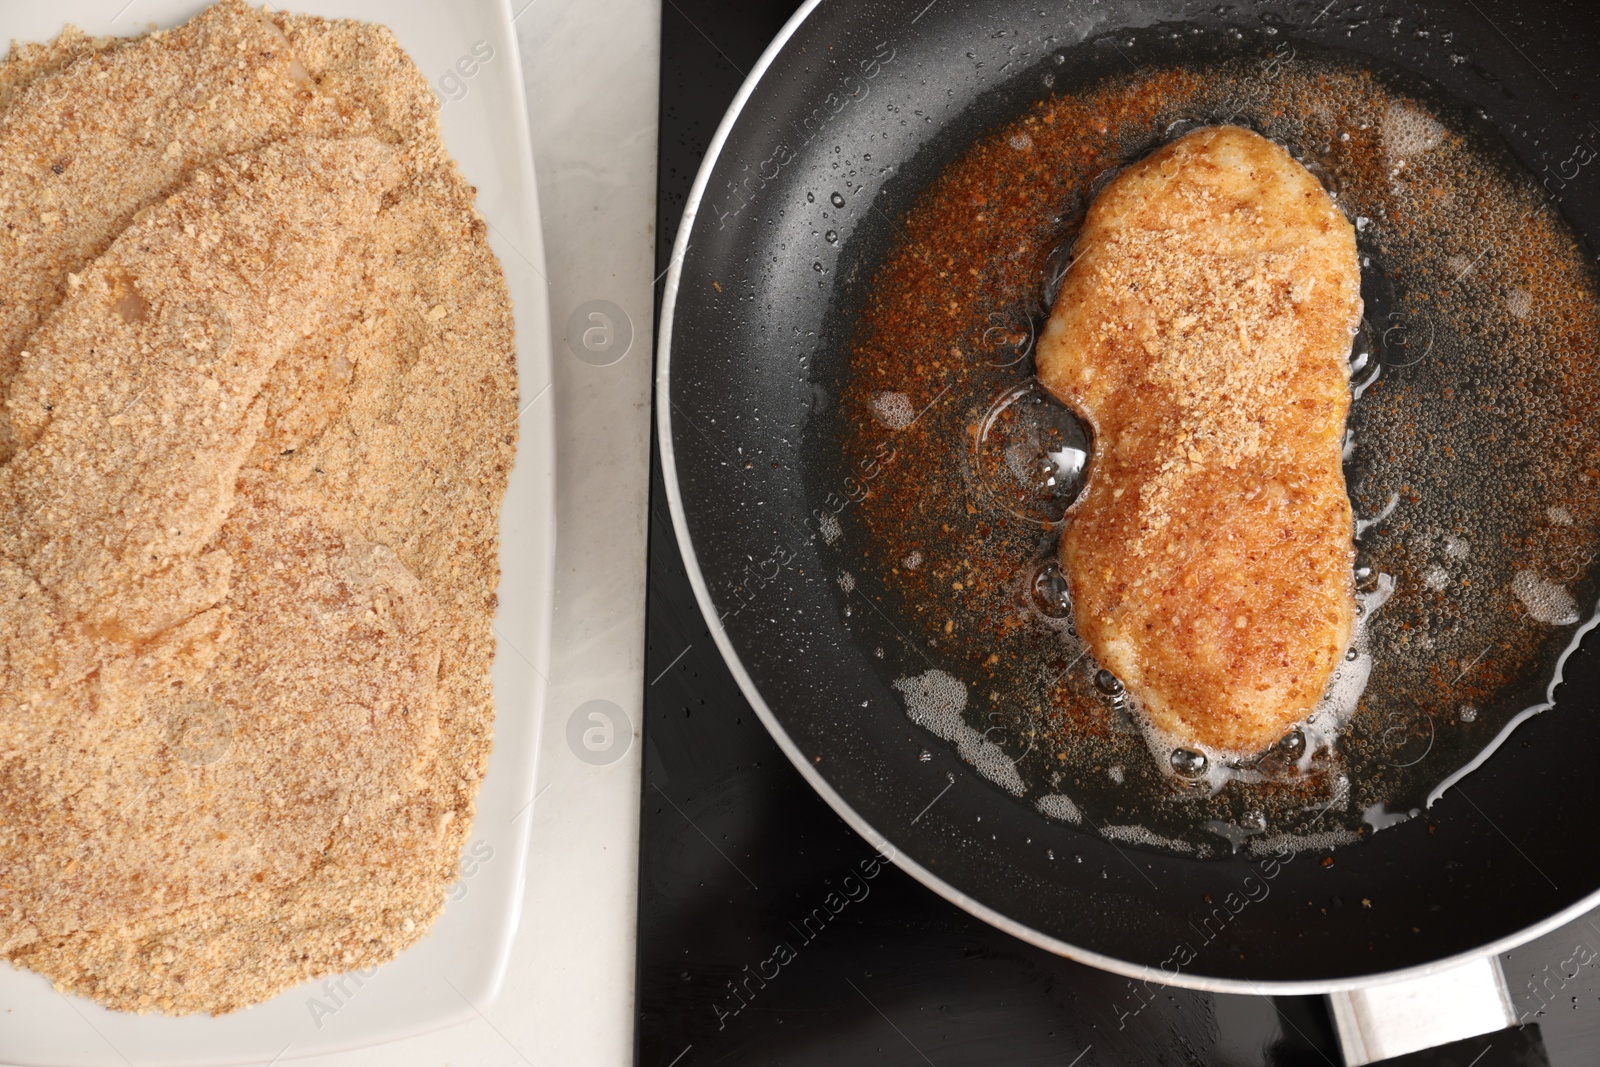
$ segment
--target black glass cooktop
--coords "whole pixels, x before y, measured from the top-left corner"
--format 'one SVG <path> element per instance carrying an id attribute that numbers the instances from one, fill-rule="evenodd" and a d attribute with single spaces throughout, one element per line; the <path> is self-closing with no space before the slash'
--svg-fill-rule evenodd
<path id="1" fill-rule="evenodd" d="M 639 903 L 637 1063 L 642 1067 L 703 1067 L 714 1064 L 866 1064 L 1091 1067 L 1095 1065 L 1339 1065 L 1341 1060 L 1322 998 L 1213 995 L 1172 988 L 1153 996 L 1142 985 L 1045 953 L 981 923 L 885 863 L 814 794 L 771 740 L 724 665 L 694 601 L 673 533 L 658 458 L 653 456 Z M 687 195 L 710 139 L 746 73 L 797 6 L 785 0 L 665 0 L 663 7 L 657 265 L 664 273 Z M 1503 957 L 1517 1006 L 1540 1032 L 1483 1041 L 1416 1062 L 1492 1065 L 1545 1062 L 1525 1049 L 1542 1037 L 1551 1065 L 1600 1063 L 1600 917 L 1598 912 Z"/>

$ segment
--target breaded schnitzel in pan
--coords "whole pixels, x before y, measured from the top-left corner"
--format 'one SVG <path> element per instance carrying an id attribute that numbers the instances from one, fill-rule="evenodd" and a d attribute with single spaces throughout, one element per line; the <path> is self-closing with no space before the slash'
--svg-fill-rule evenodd
<path id="1" fill-rule="evenodd" d="M 1077 627 L 1096 659 L 1122 681 L 1153 725 L 1177 745 L 1246 754 L 1271 744 L 1314 709 L 1353 632 L 1352 519 L 1340 453 L 1349 404 L 1348 353 L 1363 309 L 1354 229 L 1316 179 L 1280 146 L 1242 127 L 1220 126 L 1197 129 L 1126 170 L 1108 185 L 1090 209 L 1038 351 L 1039 380 L 1093 425 L 1095 441 L 1090 480 L 1063 533 L 1060 556 L 1072 591 Z"/>

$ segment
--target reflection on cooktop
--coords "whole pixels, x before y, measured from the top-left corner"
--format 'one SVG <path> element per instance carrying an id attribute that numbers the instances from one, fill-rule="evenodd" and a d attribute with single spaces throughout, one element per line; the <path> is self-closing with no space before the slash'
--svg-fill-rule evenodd
<path id="1" fill-rule="evenodd" d="M 879 857 L 825 805 L 789 764 L 740 693 L 700 616 L 676 545 L 657 460 L 653 462 L 640 874 L 638 1063 L 643 1067 L 701 1067 L 712 1064 L 1051 1065 L 1338 1065 L 1340 1057 L 1323 998 L 1214 995 L 1145 985 L 1051 955 L 997 931 L 936 896 Z M 664 273 L 689 188 L 717 123 L 752 65 L 795 8 L 791 0 L 667 0 L 663 9 L 657 267 Z M 1519 1013 L 1540 1025 L 1551 1064 L 1600 1062 L 1600 919 L 1587 917 L 1502 957 Z M 1476 1067 L 1513 1061 L 1491 1051 Z"/>

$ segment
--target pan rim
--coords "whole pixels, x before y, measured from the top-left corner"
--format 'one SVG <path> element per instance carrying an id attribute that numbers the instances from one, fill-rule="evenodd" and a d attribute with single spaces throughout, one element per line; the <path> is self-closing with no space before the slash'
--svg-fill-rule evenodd
<path id="1" fill-rule="evenodd" d="M 806 0 L 776 35 L 750 70 L 711 138 L 688 195 L 670 256 L 657 327 L 655 397 L 657 444 L 674 533 L 697 604 L 714 641 L 741 692 L 789 761 L 829 807 L 872 847 L 927 888 L 973 916 L 1037 948 L 1113 974 L 1161 985 L 1209 992 L 1251 995 L 1314 995 L 1350 991 L 1388 983 L 1426 978 L 1515 948 L 1555 930 L 1600 905 L 1600 889 L 1536 923 L 1477 948 L 1409 967 L 1344 978 L 1260 981 L 1169 972 L 1110 956 L 1047 935 L 998 911 L 965 893 L 901 852 L 846 801 L 804 755 L 768 705 L 721 624 L 689 532 L 676 469 L 670 386 L 671 342 L 682 269 L 701 203 L 727 140 L 767 70 L 823 0 Z"/>

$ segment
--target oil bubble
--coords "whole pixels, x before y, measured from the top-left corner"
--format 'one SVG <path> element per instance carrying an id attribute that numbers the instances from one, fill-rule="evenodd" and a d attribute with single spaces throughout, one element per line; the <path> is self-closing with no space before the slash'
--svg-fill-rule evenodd
<path id="1" fill-rule="evenodd" d="M 1187 778 L 1198 778 L 1205 774 L 1208 764 L 1208 759 L 1202 752 L 1181 748 L 1175 748 L 1169 758 L 1172 768 L 1181 776 Z"/>
<path id="2" fill-rule="evenodd" d="M 1071 617 L 1072 607 L 1069 588 L 1057 561 L 1053 559 L 1044 564 L 1036 573 L 1032 586 L 1033 602 L 1040 612 L 1050 618 L 1058 619 Z"/>
<path id="3" fill-rule="evenodd" d="M 975 469 L 980 486 L 995 503 L 1023 520 L 1043 527 L 1060 523 L 1084 486 L 1090 451 L 1088 427 L 1067 408 L 1050 397 L 1036 381 L 1030 380 L 1007 389 L 993 402 L 981 422 L 975 445 Z"/>

